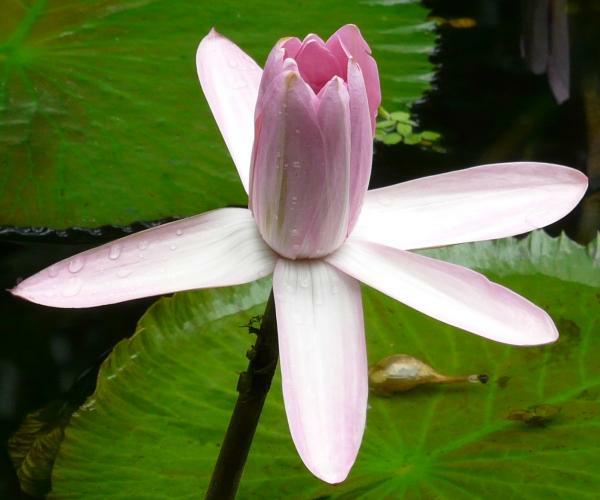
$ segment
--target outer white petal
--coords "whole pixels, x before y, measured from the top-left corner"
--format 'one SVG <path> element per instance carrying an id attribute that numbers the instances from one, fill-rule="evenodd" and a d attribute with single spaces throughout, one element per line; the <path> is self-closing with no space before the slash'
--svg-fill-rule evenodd
<path id="1" fill-rule="evenodd" d="M 492 239 L 515 235 L 545 226 L 565 216 L 577 205 L 587 189 L 587 178 L 581 172 L 564 166 L 541 163 L 515 163 L 493 164 L 427 177 L 367 192 L 360 216 L 352 234 L 354 237 L 406 250 L 473 241 Z"/>
<path id="2" fill-rule="evenodd" d="M 337 252 L 327 257 L 327 261 L 346 273 L 419 311 L 449 324 L 496 341 L 516 345 L 536 345 L 556 341 L 558 334 L 555 325 L 547 313 L 524 298 L 504 287 L 489 281 L 485 276 L 463 267 L 412 253 L 368 242 L 348 240 Z"/>
<path id="3" fill-rule="evenodd" d="M 201 41 L 196 54 L 196 63 L 199 80 L 207 100 L 237 169 L 245 189 L 249 191 L 250 165 L 254 133 L 254 114 L 262 71 L 255 61 L 232 42 L 213 30 Z"/>
<path id="4" fill-rule="evenodd" d="M 360 286 L 358 282 L 322 261 L 294 261 L 280 259 L 275 269 L 273 284 L 277 317 L 284 401 L 289 425 L 294 443 L 304 463 L 313 474 L 330 483 L 338 483 L 345 479 L 355 460 L 362 438 L 365 422 L 368 392 L 367 365 Z"/>
<path id="5" fill-rule="evenodd" d="M 71 308 L 87 307 L 114 303 L 144 297 L 191 289 L 225 286 L 249 282 L 272 273 L 277 258 L 260 237 L 251 213 L 248 209 L 227 208 L 213 211 L 143 231 L 66 259 L 42 271 L 20 283 L 11 293 L 31 301 L 49 306 Z"/>

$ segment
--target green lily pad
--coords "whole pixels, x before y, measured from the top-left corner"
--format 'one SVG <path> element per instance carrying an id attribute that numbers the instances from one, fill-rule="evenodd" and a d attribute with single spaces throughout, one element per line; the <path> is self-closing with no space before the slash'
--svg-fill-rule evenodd
<path id="1" fill-rule="evenodd" d="M 471 264 L 547 309 L 562 331 L 559 342 L 546 347 L 520 348 L 494 343 L 445 325 L 416 312 L 371 289 L 363 290 L 369 358 L 371 364 L 391 354 L 406 353 L 425 361 L 444 375 L 488 374 L 488 385 L 476 384 L 422 387 L 390 398 L 370 396 L 366 434 L 358 459 L 346 483 L 333 487 L 310 476 L 296 454 L 286 425 L 279 379 L 274 380 L 241 484 L 239 498 L 569 498 L 593 498 L 600 488 L 598 432 L 600 427 L 600 382 L 598 320 L 599 253 L 597 241 L 586 249 L 565 238 L 553 239 L 540 231 L 521 241 L 510 239 L 426 251 L 448 260 Z M 96 391 L 71 418 L 53 472 L 53 498 L 199 498 L 207 485 L 235 398 L 236 379 L 246 365 L 244 354 L 251 341 L 244 326 L 252 315 L 261 313 L 271 284 L 265 280 L 247 286 L 180 294 L 159 301 L 144 315 L 134 336 L 118 344 L 101 369 Z"/>
<path id="2" fill-rule="evenodd" d="M 380 67 L 384 100 L 402 108 L 420 97 L 429 84 L 433 68 L 427 57 L 434 45 L 433 24 L 425 21 L 428 11 L 416 0 L 402 2 L 326 0 L 302 3 L 265 0 L 260 2 L 163 0 L 110 0 L 65 2 L 58 0 L 2 0 L 0 24 L 0 224 L 21 226 L 88 227 L 188 215 L 223 206 L 246 204 L 247 198 L 197 82 L 194 53 L 201 38 L 214 26 L 241 46 L 262 65 L 272 45 L 281 37 L 315 32 L 327 36 L 344 23 L 358 23 L 370 43 Z"/>

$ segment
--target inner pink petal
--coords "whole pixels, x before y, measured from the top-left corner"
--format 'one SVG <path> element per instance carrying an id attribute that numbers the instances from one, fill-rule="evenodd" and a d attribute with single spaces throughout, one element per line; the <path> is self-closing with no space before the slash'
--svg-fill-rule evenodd
<path id="1" fill-rule="evenodd" d="M 302 42 L 304 44 L 308 43 L 310 41 L 314 41 L 319 42 L 324 45 L 325 43 L 321 37 L 316 34 L 312 33 L 311 33 L 307 35 L 306 35 Z"/>
<path id="2" fill-rule="evenodd" d="M 295 58 L 303 43 L 296 37 L 291 37 L 284 42 L 281 47 L 285 49 L 285 58 Z"/>
<path id="3" fill-rule="evenodd" d="M 343 77 L 343 68 L 327 48 L 322 41 L 313 38 L 303 43 L 295 58 L 301 75 L 305 82 L 309 84 L 315 93 L 319 92 L 323 86 L 335 76 Z"/>

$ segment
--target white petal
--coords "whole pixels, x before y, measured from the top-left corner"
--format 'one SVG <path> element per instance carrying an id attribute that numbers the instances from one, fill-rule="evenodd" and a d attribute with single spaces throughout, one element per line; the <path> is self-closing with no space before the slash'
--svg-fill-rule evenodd
<path id="1" fill-rule="evenodd" d="M 463 267 L 412 253 L 368 242 L 348 240 L 337 252 L 327 257 L 327 261 L 344 272 L 419 311 L 446 323 L 499 342 L 517 345 L 536 345 L 556 341 L 558 334 L 555 325 L 547 313 L 524 298 L 504 287 L 489 281 L 485 276 Z"/>
<path id="2" fill-rule="evenodd" d="M 276 257 L 259 235 L 251 213 L 248 209 L 227 208 L 213 211 L 143 231 L 66 259 L 21 282 L 11 293 L 33 302 L 56 307 L 74 308 L 95 306 L 190 289 L 226 286 L 249 282 L 271 274 L 275 265 Z"/>
<path id="3" fill-rule="evenodd" d="M 254 114 L 262 70 L 255 61 L 232 42 L 218 33 L 213 29 L 201 42 L 198 48 L 196 58 L 197 70 L 201 86 L 240 176 L 247 193 L 249 189 L 250 165 L 254 133 Z"/>
<path id="4" fill-rule="evenodd" d="M 493 164 L 427 177 L 367 192 L 362 210 L 353 232 L 353 237 L 386 245 L 405 250 L 506 237 L 543 227 L 562 218 L 576 206 L 587 189 L 587 178 L 579 171 L 559 165 L 523 162 L 519 163 Z"/>
<path id="5" fill-rule="evenodd" d="M 289 426 L 295 446 L 308 469 L 319 478 L 330 483 L 338 483 L 345 479 L 355 460 L 362 438 L 365 422 L 368 392 L 367 365 L 361 296 L 359 283 L 325 263 L 317 260 L 295 261 L 280 259 L 276 265 L 273 282 L 277 318 L 284 400 Z"/>

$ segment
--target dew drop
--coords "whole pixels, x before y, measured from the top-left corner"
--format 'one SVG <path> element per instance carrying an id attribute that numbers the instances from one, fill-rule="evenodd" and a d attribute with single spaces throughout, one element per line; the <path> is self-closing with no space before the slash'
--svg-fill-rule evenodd
<path id="1" fill-rule="evenodd" d="M 48 275 L 51 277 L 56 277 L 59 273 L 59 267 L 57 264 L 53 264 L 48 270 Z"/>
<path id="2" fill-rule="evenodd" d="M 292 196 L 291 200 L 295 202 L 296 200 L 297 202 L 297 196 Z"/>
<path id="3" fill-rule="evenodd" d="M 109 259 L 114 260 L 118 259 L 121 253 L 121 245 L 119 244 L 112 244 L 110 248 L 109 253 Z"/>
<path id="4" fill-rule="evenodd" d="M 183 234 L 183 230 L 179 229 L 176 231 L 176 235 L 178 236 L 182 236 Z"/>
<path id="5" fill-rule="evenodd" d="M 77 277 L 73 277 L 68 280 L 66 284 L 61 291 L 62 296 L 67 297 L 72 297 L 76 295 L 80 292 L 82 284 L 81 280 Z"/>
<path id="6" fill-rule="evenodd" d="M 292 167 L 296 169 L 300 169 L 301 167 L 301 163 L 299 161 L 295 161 L 292 163 Z"/>
<path id="7" fill-rule="evenodd" d="M 177 249 L 177 245 L 173 244 L 171 245 L 170 246 L 170 250 L 173 251 Z"/>
<path id="8" fill-rule="evenodd" d="M 291 231 L 291 235 L 294 237 L 298 235 L 298 230 L 295 228 L 294 227 Z"/>
<path id="9" fill-rule="evenodd" d="M 138 244 L 138 248 L 141 250 L 143 250 L 147 248 L 148 246 L 148 241 L 146 240 L 141 240 Z"/>
<path id="10" fill-rule="evenodd" d="M 131 275 L 132 271 L 129 269 L 122 268 L 124 269 L 119 269 L 117 272 L 117 276 L 120 278 L 124 278 L 130 275 Z"/>
<path id="11" fill-rule="evenodd" d="M 71 273 L 76 273 L 82 270 L 84 266 L 84 261 L 82 257 L 76 256 L 69 263 L 68 268 Z"/>
<path id="12" fill-rule="evenodd" d="M 295 133 L 298 134 L 300 133 L 300 130 L 299 129 L 295 129 Z"/>

